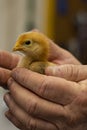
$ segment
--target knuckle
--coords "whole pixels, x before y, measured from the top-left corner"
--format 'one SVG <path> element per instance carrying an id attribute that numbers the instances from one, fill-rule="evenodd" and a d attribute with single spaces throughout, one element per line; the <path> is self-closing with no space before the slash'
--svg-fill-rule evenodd
<path id="1" fill-rule="evenodd" d="M 13 124 L 18 128 L 22 130 L 23 129 L 23 125 L 18 121 L 13 120 Z"/>
<path id="2" fill-rule="evenodd" d="M 35 120 L 31 117 L 31 118 L 27 120 L 25 125 L 27 129 L 28 128 L 30 130 L 37 130 L 37 124 Z"/>
<path id="3" fill-rule="evenodd" d="M 72 65 L 71 66 L 69 73 L 70 73 L 69 78 L 70 76 L 73 81 L 75 78 L 75 81 L 78 81 L 80 72 L 79 71 L 79 70 L 76 66 Z"/>
<path id="4" fill-rule="evenodd" d="M 26 108 L 28 113 L 31 115 L 36 115 L 38 108 L 38 103 L 35 101 L 30 102 L 32 101 L 28 101 L 26 104 Z"/>
<path id="5" fill-rule="evenodd" d="M 9 78 L 8 82 L 7 82 L 9 87 L 12 86 L 14 80 L 11 78 Z"/>
<path id="6" fill-rule="evenodd" d="M 47 91 L 49 84 L 49 79 L 44 78 L 44 79 L 41 84 L 38 88 L 38 92 L 40 96 L 45 97 L 47 96 Z"/>
<path id="7" fill-rule="evenodd" d="M 16 113 L 16 109 L 15 105 L 11 103 L 9 106 L 9 108 L 12 114 L 13 112 L 14 116 Z"/>
<path id="8" fill-rule="evenodd" d="M 22 82 L 25 83 L 28 81 L 28 77 L 23 75 L 22 76 Z"/>
<path id="9" fill-rule="evenodd" d="M 82 114 L 84 113 L 80 111 L 82 111 L 81 108 L 83 107 L 80 107 L 79 103 L 80 105 L 80 101 L 77 105 L 78 105 L 77 108 L 79 108 L 77 113 L 77 109 L 73 108 L 72 105 L 72 104 L 65 107 L 66 111 L 66 119 L 65 119 L 67 124 L 69 125 L 67 126 L 72 126 L 70 125 L 75 126 L 77 124 L 79 124 L 77 123 L 81 121 L 82 118 L 82 120 L 86 118 L 85 117 L 84 115 L 87 113 Z M 78 99 L 77 98 L 77 100 L 78 100 Z M 76 102 L 77 102 L 77 101 L 76 100 Z M 82 105 L 81 104 L 81 106 L 82 106 Z"/>
<path id="10" fill-rule="evenodd" d="M 15 84 L 13 82 L 9 87 L 11 94 L 15 97 L 17 97 L 17 90 L 15 88 Z"/>
<path id="11" fill-rule="evenodd" d="M 75 72 L 76 74 L 75 75 L 76 81 L 79 81 L 80 80 L 79 76 L 80 78 L 79 74 L 80 76 L 80 68 L 79 70 L 76 66 Z"/>
<path id="12" fill-rule="evenodd" d="M 77 76 L 73 73 L 75 72 L 74 67 L 72 64 L 70 69 L 70 71 L 71 69 L 70 74 L 71 79 L 73 79 L 73 75 L 75 77 Z"/>
<path id="13" fill-rule="evenodd" d="M 68 78 L 72 80 L 77 77 L 76 76 L 76 74 L 75 76 L 76 72 L 74 66 L 75 65 L 65 65 L 65 71 L 67 75 L 68 73 Z"/>

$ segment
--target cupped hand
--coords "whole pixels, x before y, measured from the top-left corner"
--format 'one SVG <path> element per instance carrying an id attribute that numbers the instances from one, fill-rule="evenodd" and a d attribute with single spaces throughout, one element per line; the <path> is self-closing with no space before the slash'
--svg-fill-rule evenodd
<path id="1" fill-rule="evenodd" d="M 70 79 L 67 80 L 67 74 L 63 79 L 62 75 L 61 77 L 48 76 L 29 71 L 29 70 L 21 68 L 17 68 L 12 71 L 12 78 L 8 80 L 8 85 L 10 92 L 11 93 L 7 93 L 4 97 L 4 99 L 9 109 L 6 113 L 7 118 L 15 125 L 22 130 L 73 130 L 83 130 L 81 129 L 87 130 L 87 66 L 79 65 L 75 66 L 74 67 L 72 77 L 76 75 L 78 76 L 76 80 L 76 82 L 74 78 Z M 78 72 L 83 75 L 78 75 Z"/>
<path id="2" fill-rule="evenodd" d="M 64 64 L 77 64 L 77 65 L 81 64 L 70 52 L 60 47 L 56 44 L 54 44 L 54 42 L 49 39 L 49 45 L 50 49 L 49 54 L 49 59 L 48 60 L 55 63 L 59 65 Z"/>
<path id="3" fill-rule="evenodd" d="M 12 69 L 15 68 L 20 58 L 20 56 L 16 54 L 11 53 L 6 51 L 0 51 L 0 86 L 1 86 L 5 87 L 7 83 L 8 78 L 9 80 L 10 74 Z M 72 54 L 65 50 L 61 48 L 54 43 L 49 39 L 48 38 L 49 42 L 50 50 L 49 54 L 49 58 L 48 60 L 55 63 L 59 65 L 64 64 L 81 64 Z"/>
<path id="4" fill-rule="evenodd" d="M 55 44 L 52 40 L 47 37 L 47 38 L 49 42 L 49 55 L 48 60 L 59 65 L 64 64 L 81 64 L 70 52 L 64 49 L 59 46 L 57 45 L 59 44 Z M 31 31 L 35 31 L 41 33 L 38 29 L 34 29 Z"/>

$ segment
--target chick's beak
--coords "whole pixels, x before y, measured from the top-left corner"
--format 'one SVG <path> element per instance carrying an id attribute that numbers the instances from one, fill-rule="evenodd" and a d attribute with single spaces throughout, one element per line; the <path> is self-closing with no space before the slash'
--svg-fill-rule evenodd
<path id="1" fill-rule="evenodd" d="M 17 44 L 16 43 L 12 50 L 13 51 L 18 51 L 22 50 L 22 47 Z"/>

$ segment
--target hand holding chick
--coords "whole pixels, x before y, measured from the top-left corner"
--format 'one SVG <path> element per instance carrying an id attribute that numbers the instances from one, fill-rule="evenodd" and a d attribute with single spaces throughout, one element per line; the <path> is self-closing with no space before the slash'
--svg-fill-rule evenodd
<path id="1" fill-rule="evenodd" d="M 20 61 L 18 65 L 18 67 L 22 67 L 27 68 L 33 71 L 43 74 L 45 73 L 45 68 L 52 65 L 56 65 L 48 61 L 49 51 L 49 42 L 46 36 L 43 34 L 39 32 L 29 31 L 31 32 L 27 32 L 20 35 L 17 40 L 13 49 L 13 51 L 19 51 L 23 53 L 24 55 Z"/>

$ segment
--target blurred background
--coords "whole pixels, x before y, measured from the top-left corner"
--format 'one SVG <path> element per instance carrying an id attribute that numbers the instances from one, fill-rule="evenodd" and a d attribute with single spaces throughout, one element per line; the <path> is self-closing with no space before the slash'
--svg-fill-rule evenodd
<path id="1" fill-rule="evenodd" d="M 14 44 L 19 34 L 26 31 L 29 31 L 36 28 L 37 29 L 44 33 L 50 38 L 57 44 L 62 47 L 68 50 L 78 58 L 83 64 L 87 64 L 87 0 L 0 0 L 0 49 L 2 50 L 6 50 L 11 51 Z M 0 98 L 0 105 L 1 103 L 0 110 L 0 128 L 3 130 L 8 130 L 10 129 L 15 130 L 18 129 L 14 127 L 4 116 L 4 109 L 6 109 L 5 105 L 2 98 Z M 2 91 L 0 89 L 0 97 L 3 97 Z"/>
<path id="2" fill-rule="evenodd" d="M 36 28 L 43 32 L 55 42 L 62 47 L 68 50 L 76 56 L 83 64 L 87 64 L 87 17 L 87 0 L 75 0 L 77 1 L 71 0 L 14 0 L 0 0 L 0 49 L 3 49 L 11 51 L 12 49 L 12 47 L 16 40 L 19 34 L 23 32 L 28 31 L 32 29 Z"/>

